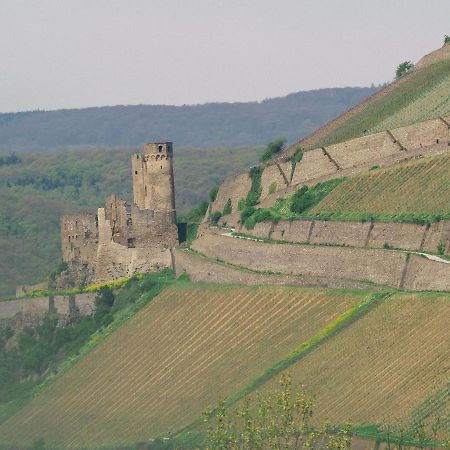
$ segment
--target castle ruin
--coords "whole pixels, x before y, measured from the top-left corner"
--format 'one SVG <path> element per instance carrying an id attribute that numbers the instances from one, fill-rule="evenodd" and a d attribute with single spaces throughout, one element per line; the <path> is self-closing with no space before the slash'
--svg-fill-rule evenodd
<path id="1" fill-rule="evenodd" d="M 96 214 L 75 214 L 61 216 L 61 236 L 62 258 L 68 265 L 68 272 L 61 277 L 61 283 L 67 285 L 84 285 L 89 283 L 106 281 L 131 276 L 136 273 L 155 271 L 168 267 L 173 267 L 173 258 L 172 249 L 178 245 L 178 233 L 176 221 L 173 168 L 173 148 L 170 142 L 145 144 L 141 153 L 132 156 L 133 203 L 129 203 L 113 194 L 107 199 L 105 208 L 99 208 Z"/>

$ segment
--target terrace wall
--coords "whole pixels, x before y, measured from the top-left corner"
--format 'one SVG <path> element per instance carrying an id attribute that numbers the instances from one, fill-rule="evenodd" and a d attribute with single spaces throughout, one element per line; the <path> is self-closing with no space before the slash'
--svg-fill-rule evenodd
<path id="1" fill-rule="evenodd" d="M 262 222 L 257 224 L 252 231 L 241 230 L 247 234 L 265 239 L 282 240 L 298 243 L 303 243 L 373 248 L 383 248 L 386 244 L 394 248 L 416 251 L 421 251 L 433 253 L 437 253 L 438 245 L 443 243 L 448 254 L 450 250 L 450 221 L 443 221 L 428 225 L 419 225 L 408 223 L 396 223 L 345 221 L 297 220 L 293 221 L 281 221 L 273 226 L 271 222 Z"/>

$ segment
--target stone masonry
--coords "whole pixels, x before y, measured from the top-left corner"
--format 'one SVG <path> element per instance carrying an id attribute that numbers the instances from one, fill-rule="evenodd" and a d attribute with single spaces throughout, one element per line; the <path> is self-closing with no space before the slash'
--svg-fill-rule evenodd
<path id="1" fill-rule="evenodd" d="M 178 245 L 178 235 L 176 221 L 173 169 L 173 155 L 172 142 L 145 144 L 142 153 L 132 155 L 133 202 L 129 202 L 113 195 L 107 199 L 105 208 L 99 208 L 96 214 L 82 214 L 64 215 L 61 219 L 61 241 L 63 261 L 69 265 L 68 273 L 61 278 L 63 285 L 83 285 L 88 283 L 111 280 L 132 275 L 138 272 L 154 271 L 173 266 L 171 250 Z"/>

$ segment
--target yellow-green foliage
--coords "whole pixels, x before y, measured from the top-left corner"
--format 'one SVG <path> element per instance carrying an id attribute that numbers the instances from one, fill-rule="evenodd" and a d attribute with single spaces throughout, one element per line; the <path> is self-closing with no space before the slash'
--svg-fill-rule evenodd
<path id="1" fill-rule="evenodd" d="M 338 186 L 321 202 L 308 212 L 312 215 L 352 219 L 369 218 L 408 220 L 423 220 L 428 221 L 442 217 L 450 217 L 450 153 L 400 164 L 395 166 L 370 172 L 348 179 Z"/>

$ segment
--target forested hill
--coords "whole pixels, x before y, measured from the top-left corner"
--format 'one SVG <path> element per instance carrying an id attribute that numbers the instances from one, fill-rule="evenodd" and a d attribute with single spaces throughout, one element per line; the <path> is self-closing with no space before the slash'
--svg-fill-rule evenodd
<path id="1" fill-rule="evenodd" d="M 203 148 L 222 146 L 233 147 L 264 144 L 276 138 L 283 137 L 291 143 L 303 137 L 376 91 L 377 87 L 358 88 L 346 87 L 300 92 L 259 102 L 237 103 L 212 103 L 201 105 L 168 106 L 160 105 L 149 105 L 98 107 L 49 111 L 37 111 L 0 114 L 0 154 L 23 151 L 44 151 L 64 147 L 126 147 L 139 146 L 148 141 L 171 140 L 177 146 Z"/>

